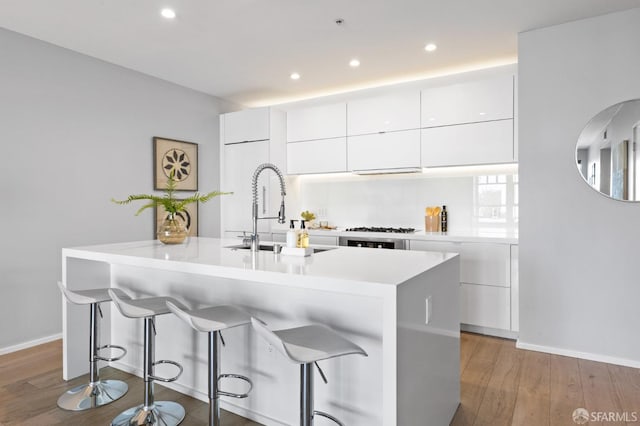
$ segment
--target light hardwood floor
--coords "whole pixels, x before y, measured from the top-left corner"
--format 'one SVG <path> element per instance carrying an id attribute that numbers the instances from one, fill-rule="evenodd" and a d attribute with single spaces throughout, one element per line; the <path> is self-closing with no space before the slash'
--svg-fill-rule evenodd
<path id="1" fill-rule="evenodd" d="M 608 422 L 588 424 L 640 426 L 640 370 L 636 369 L 516 349 L 513 341 L 465 333 L 461 334 L 461 404 L 451 424 L 453 426 L 490 425 L 545 426 L 575 426 L 571 416 L 576 408 L 583 407 L 590 411 L 638 413 L 638 422 Z M 101 377 L 125 380 L 129 385 L 129 393 L 123 398 L 107 406 L 85 412 L 69 412 L 58 409 L 56 403 L 58 396 L 66 390 L 87 380 L 86 376 L 65 383 L 61 377 L 62 348 L 60 340 L 0 357 L 0 426 L 18 425 L 41 426 L 68 425 L 108 425 L 111 419 L 123 410 L 139 402 L 142 392 L 142 383 L 138 378 L 108 367 L 101 370 Z M 185 407 L 187 414 L 184 425 L 208 425 L 208 411 L 205 403 L 156 385 L 157 398 L 177 401 Z M 223 424 L 230 426 L 254 426 L 258 424 L 224 411 Z"/>

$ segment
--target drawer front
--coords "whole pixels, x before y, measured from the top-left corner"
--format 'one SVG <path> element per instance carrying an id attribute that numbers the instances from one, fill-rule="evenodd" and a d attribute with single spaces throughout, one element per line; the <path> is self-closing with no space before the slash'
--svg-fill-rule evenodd
<path id="1" fill-rule="evenodd" d="M 465 243 L 424 241 L 410 240 L 410 249 L 415 250 L 445 252 L 454 252 L 460 254 L 460 280 L 464 283 L 496 286 L 503 287 L 510 287 L 511 272 L 510 269 L 510 244 L 488 243 Z"/>
<path id="2" fill-rule="evenodd" d="M 478 326 L 507 330 L 511 328 L 510 308 L 511 298 L 509 288 L 479 285 L 466 284 L 462 283 L 460 294 L 460 319 L 461 323 Z"/>
<path id="3" fill-rule="evenodd" d="M 310 235 L 309 239 L 309 243 L 312 245 L 318 245 L 337 246 L 338 244 L 338 238 L 333 236 L 326 236 Z"/>

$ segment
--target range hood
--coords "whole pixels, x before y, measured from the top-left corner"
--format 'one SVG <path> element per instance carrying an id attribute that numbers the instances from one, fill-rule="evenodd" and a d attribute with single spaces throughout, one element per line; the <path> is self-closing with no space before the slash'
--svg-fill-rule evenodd
<path id="1" fill-rule="evenodd" d="M 422 167 L 407 167 L 405 168 L 400 168 L 378 169 L 354 170 L 352 172 L 353 174 L 362 175 L 371 175 L 394 174 L 403 174 L 418 173 L 422 173 Z"/>

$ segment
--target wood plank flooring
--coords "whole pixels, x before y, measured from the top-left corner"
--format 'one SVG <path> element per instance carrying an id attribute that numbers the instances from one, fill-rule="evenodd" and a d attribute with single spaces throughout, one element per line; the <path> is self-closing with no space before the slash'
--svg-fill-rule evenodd
<path id="1" fill-rule="evenodd" d="M 451 426 L 498 426 L 502 425 L 529 426 L 573 426 L 572 412 L 580 407 L 593 411 L 638 413 L 638 420 L 592 422 L 588 425 L 619 425 L 640 426 L 640 370 L 636 369 L 516 349 L 514 341 L 466 333 L 461 334 L 461 403 L 452 422 Z M 66 390 L 87 380 L 86 376 L 65 383 L 61 377 L 62 350 L 60 340 L 0 357 L 0 426 L 108 425 L 117 414 L 137 402 L 142 394 L 141 379 L 108 367 L 101 370 L 101 377 L 125 380 L 129 386 L 129 395 L 100 409 L 83 412 L 70 412 L 58 409 L 56 405 L 57 398 Z M 157 400 L 173 400 L 182 404 L 188 412 L 183 425 L 208 425 L 208 409 L 205 403 L 156 385 Z M 227 412 L 223 412 L 223 424 L 230 426 L 257 426 L 259 424 Z"/>
<path id="2" fill-rule="evenodd" d="M 461 333 L 461 403 L 451 424 L 455 426 L 487 425 L 542 426 L 567 426 L 576 425 L 572 418 L 573 411 L 577 408 L 584 408 L 590 412 L 602 411 L 628 414 L 625 421 L 588 422 L 589 425 L 619 425 L 640 426 L 640 370 L 631 368 L 573 358 L 516 349 L 514 341 L 466 333 Z M 636 412 L 637 422 L 631 415 Z"/>

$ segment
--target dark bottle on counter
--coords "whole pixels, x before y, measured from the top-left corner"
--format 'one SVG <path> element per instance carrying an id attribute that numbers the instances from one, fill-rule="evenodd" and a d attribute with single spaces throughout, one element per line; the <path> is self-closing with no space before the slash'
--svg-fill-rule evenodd
<path id="1" fill-rule="evenodd" d="M 447 231 L 447 212 L 446 207 L 447 206 L 443 205 L 441 213 L 441 232 L 446 233 Z"/>

